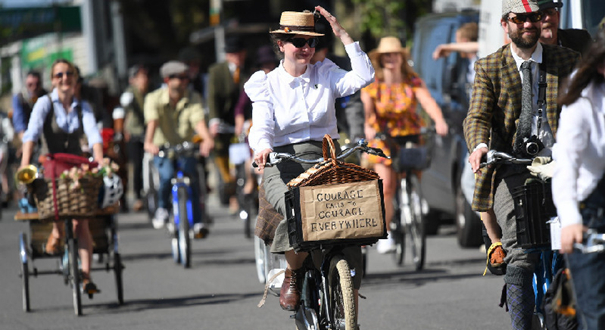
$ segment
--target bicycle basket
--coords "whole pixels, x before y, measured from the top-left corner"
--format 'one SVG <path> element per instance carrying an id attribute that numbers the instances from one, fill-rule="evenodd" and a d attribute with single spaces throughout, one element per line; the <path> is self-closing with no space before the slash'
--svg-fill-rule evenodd
<path id="1" fill-rule="evenodd" d="M 553 203 L 552 198 L 551 183 L 538 180 L 534 180 L 524 185 L 514 188 L 512 193 L 516 215 L 517 237 L 518 244 L 525 249 L 537 248 L 550 246 L 551 242 L 550 237 L 550 226 L 547 222 L 550 218 L 556 216 L 556 209 Z"/>
<path id="2" fill-rule="evenodd" d="M 396 172 L 400 173 L 409 170 L 424 170 L 430 167 L 431 161 L 430 154 L 428 148 L 423 146 L 407 147 L 403 146 L 398 148 L 397 153 L 392 165 Z"/>
<path id="3" fill-rule="evenodd" d="M 334 245 L 367 245 L 376 243 L 378 239 L 386 237 L 386 228 L 384 218 L 384 206 L 382 188 L 382 182 L 376 173 L 356 165 L 336 160 L 335 148 L 331 138 L 327 134 L 323 141 L 323 150 L 325 162 L 310 169 L 288 183 L 290 189 L 286 194 L 286 210 L 289 240 L 295 251 L 307 251 L 315 249 L 321 246 L 326 247 Z"/>
<path id="4" fill-rule="evenodd" d="M 84 218 L 93 216 L 98 209 L 98 202 L 99 190 L 103 183 L 102 178 L 99 177 L 79 178 L 79 188 L 73 188 L 73 180 L 66 178 L 61 178 L 53 179 L 47 178 L 34 180 L 34 197 L 36 201 L 40 220 L 54 218 L 57 214 L 59 217 L 68 216 L 75 218 Z M 53 197 L 53 180 L 56 186 L 56 195 Z M 55 211 L 55 197 L 57 209 Z"/>

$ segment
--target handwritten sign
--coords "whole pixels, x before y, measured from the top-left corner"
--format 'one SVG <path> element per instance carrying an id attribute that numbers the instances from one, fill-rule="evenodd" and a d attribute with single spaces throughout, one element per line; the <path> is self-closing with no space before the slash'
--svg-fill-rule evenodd
<path id="1" fill-rule="evenodd" d="M 301 222 L 304 241 L 315 241 L 339 239 L 354 239 L 361 238 L 382 237 L 384 232 L 383 204 L 377 180 L 369 181 L 330 185 L 300 187 Z"/>

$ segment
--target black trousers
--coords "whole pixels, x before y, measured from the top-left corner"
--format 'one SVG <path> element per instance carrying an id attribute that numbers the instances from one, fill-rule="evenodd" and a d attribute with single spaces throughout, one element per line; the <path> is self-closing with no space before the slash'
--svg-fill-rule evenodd
<path id="1" fill-rule="evenodd" d="M 143 140 L 140 138 L 131 138 L 127 144 L 128 156 L 127 154 L 128 160 L 132 163 L 133 169 L 133 190 L 135 194 L 136 199 L 138 200 L 142 198 L 141 196 L 143 188 L 143 168 L 144 146 Z"/>

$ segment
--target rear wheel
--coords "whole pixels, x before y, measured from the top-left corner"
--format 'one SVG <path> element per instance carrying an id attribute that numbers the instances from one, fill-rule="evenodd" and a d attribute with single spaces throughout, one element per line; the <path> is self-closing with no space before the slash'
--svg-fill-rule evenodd
<path id="1" fill-rule="evenodd" d="M 68 240 L 68 252 L 70 277 L 73 295 L 74 311 L 76 315 L 82 315 L 81 295 L 80 286 L 80 280 L 78 260 L 78 248 L 76 239 L 73 238 Z"/>
<path id="2" fill-rule="evenodd" d="M 398 196 L 397 193 L 393 203 L 395 207 L 395 214 L 392 220 L 391 225 L 391 230 L 390 235 L 392 235 L 395 242 L 395 252 L 393 255 L 396 266 L 402 266 L 404 261 L 405 249 L 405 232 L 402 224 L 405 223 L 404 214 L 402 211 L 402 199 L 407 198 L 401 194 L 405 194 L 405 189 L 402 188 L 405 187 L 403 180 L 402 185 Z"/>
<path id="3" fill-rule="evenodd" d="M 189 231 L 189 214 L 187 204 L 189 196 L 187 192 L 186 187 L 178 187 L 178 211 L 179 221 L 178 236 L 179 248 L 181 263 L 185 268 L 190 268 L 191 250 L 191 245 Z"/>
<path id="4" fill-rule="evenodd" d="M 341 256 L 336 256 L 331 259 L 329 275 L 329 292 L 330 298 L 329 311 L 334 323 L 333 329 L 349 330 L 353 330 L 357 329 L 357 320 L 354 296 L 353 285 L 351 278 L 351 270 L 346 260 Z"/>
<path id="5" fill-rule="evenodd" d="M 25 312 L 30 312 L 30 306 L 29 283 L 29 273 L 27 252 L 26 248 L 27 244 L 27 235 L 24 233 L 20 233 L 20 243 L 21 265 L 22 288 L 23 308 Z"/>
<path id="6" fill-rule="evenodd" d="M 424 267 L 426 248 L 426 235 L 424 219 L 422 211 L 422 194 L 420 188 L 420 183 L 417 177 L 414 173 L 408 173 L 407 184 L 407 195 L 409 199 L 409 210 L 405 212 L 409 220 L 406 224 L 406 230 L 410 237 L 412 259 L 416 270 L 420 270 Z"/>

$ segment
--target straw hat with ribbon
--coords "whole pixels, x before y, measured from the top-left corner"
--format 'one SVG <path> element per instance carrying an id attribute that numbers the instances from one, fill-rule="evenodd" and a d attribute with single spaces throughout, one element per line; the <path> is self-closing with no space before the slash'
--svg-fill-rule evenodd
<path id="1" fill-rule="evenodd" d="M 325 34 L 317 33 L 315 31 L 315 21 L 313 13 L 307 11 L 303 12 L 284 11 L 281 15 L 280 22 L 280 28 L 269 33 L 276 34 L 292 34 L 312 36 L 322 36 Z"/>
<path id="2" fill-rule="evenodd" d="M 408 58 L 408 53 L 407 49 L 403 48 L 400 41 L 397 37 L 384 37 L 380 39 L 378 47 L 370 52 L 368 55 L 372 61 L 375 66 L 380 64 L 380 55 L 387 53 L 400 53 L 403 55 L 404 63 Z"/>

